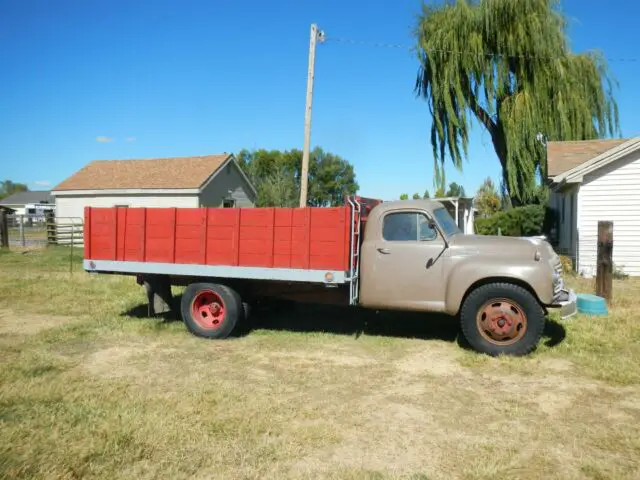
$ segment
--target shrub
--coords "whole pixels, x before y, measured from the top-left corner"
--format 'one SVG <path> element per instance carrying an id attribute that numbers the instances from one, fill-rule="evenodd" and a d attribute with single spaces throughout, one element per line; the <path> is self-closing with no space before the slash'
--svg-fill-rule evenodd
<path id="1" fill-rule="evenodd" d="M 574 275 L 575 273 L 573 266 L 573 262 L 571 258 L 567 256 L 561 255 L 559 255 L 562 267 L 563 274 L 568 275 Z"/>
<path id="2" fill-rule="evenodd" d="M 482 235 L 497 235 L 499 230 L 501 235 L 510 236 L 534 236 L 544 234 L 550 213 L 545 205 L 528 205 L 526 206 L 512 208 L 498 213 L 488 218 L 478 218 L 475 222 L 475 232 Z"/>
<path id="3" fill-rule="evenodd" d="M 623 280 L 628 279 L 629 275 L 625 272 L 624 271 L 624 267 L 622 266 L 616 265 L 614 262 L 613 267 L 612 275 L 614 279 L 616 279 Z"/>

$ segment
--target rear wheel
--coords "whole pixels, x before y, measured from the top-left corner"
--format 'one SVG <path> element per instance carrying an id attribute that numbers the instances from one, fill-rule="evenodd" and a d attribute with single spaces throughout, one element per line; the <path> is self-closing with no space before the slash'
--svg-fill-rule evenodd
<path id="1" fill-rule="evenodd" d="M 506 283 L 496 283 L 481 286 L 471 292 L 464 301 L 460 312 L 461 328 L 466 339 L 474 350 L 494 356 L 503 354 L 517 356 L 528 354 L 535 349 L 543 333 L 545 322 L 545 314 L 537 299 L 527 290 L 519 286 Z"/>
<path id="2" fill-rule="evenodd" d="M 240 296 L 233 290 L 223 285 L 208 283 L 194 283 L 187 287 L 182 297 L 181 308 L 182 317 L 189 331 L 195 335 L 201 337 L 215 339 L 222 339 L 231 335 L 244 318 L 244 311 Z"/>

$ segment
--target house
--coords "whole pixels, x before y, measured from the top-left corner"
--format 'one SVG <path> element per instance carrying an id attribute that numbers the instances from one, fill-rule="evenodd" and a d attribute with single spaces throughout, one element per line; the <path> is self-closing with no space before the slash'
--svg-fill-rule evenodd
<path id="1" fill-rule="evenodd" d="M 597 234 L 598 221 L 612 221 L 614 233 L 613 259 L 615 266 L 631 276 L 640 276 L 640 249 L 638 245 L 640 236 L 640 138 L 564 142 L 547 142 L 547 159 L 548 181 L 551 188 L 550 207 L 556 212 L 557 230 L 555 237 L 559 252 L 568 255 L 573 259 L 576 270 L 581 274 L 589 276 L 596 274 Z"/>
<path id="2" fill-rule="evenodd" d="M 225 154 L 191 157 L 125 160 L 104 160 L 92 162 L 58 185 L 51 191 L 55 199 L 57 218 L 83 218 L 85 206 L 102 207 L 250 207 L 254 205 L 256 193 L 255 189 L 238 164 L 233 155 Z"/>
<path id="3" fill-rule="evenodd" d="M 54 199 L 49 191 L 21 191 L 13 194 L 1 200 L 0 201 L 0 207 L 4 207 L 5 210 L 10 211 L 16 215 L 44 216 L 46 212 L 55 209 L 55 204 Z"/>
<path id="4" fill-rule="evenodd" d="M 444 197 L 442 198 L 434 198 L 434 200 L 442 203 L 456 222 L 461 232 L 465 234 L 474 234 L 474 222 L 476 209 L 473 205 L 474 197 Z"/>

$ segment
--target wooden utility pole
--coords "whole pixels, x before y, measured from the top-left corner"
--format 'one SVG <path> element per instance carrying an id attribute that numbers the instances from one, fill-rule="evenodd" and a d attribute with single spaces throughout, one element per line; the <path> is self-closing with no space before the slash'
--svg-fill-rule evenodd
<path id="1" fill-rule="evenodd" d="M 315 57 L 316 43 L 318 39 L 322 40 L 323 33 L 317 29 L 317 25 L 313 24 L 311 26 L 308 70 L 305 115 L 305 125 L 303 154 L 301 174 L 300 203 L 301 209 L 307 205 L 308 182 L 308 171 L 309 165 L 311 125 L 314 78 Z"/>
<path id="2" fill-rule="evenodd" d="M 598 228 L 597 263 L 596 288 L 596 295 L 604 298 L 609 302 L 612 297 L 613 261 L 612 257 L 613 249 L 613 222 L 607 221 L 598 221 Z"/>

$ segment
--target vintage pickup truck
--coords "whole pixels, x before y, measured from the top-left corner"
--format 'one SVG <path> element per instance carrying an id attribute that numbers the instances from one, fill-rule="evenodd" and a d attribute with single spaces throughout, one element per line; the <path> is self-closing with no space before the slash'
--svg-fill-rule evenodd
<path id="1" fill-rule="evenodd" d="M 575 294 L 564 287 L 560 259 L 546 241 L 534 238 L 463 235 L 442 203 L 427 200 L 387 202 L 349 196 L 346 206 L 330 208 L 85 208 L 84 268 L 89 272 L 134 275 L 147 289 L 151 314 L 163 312 L 172 307 L 171 285 L 186 285 L 181 301 L 181 315 L 189 331 L 200 337 L 221 339 L 232 335 L 246 320 L 251 302 L 263 297 L 278 297 L 310 302 L 327 302 L 373 309 L 446 313 L 459 320 L 463 335 L 474 350 L 491 355 L 525 355 L 534 349 L 542 336 L 548 308 L 560 308 L 562 318 L 575 313 Z"/>

